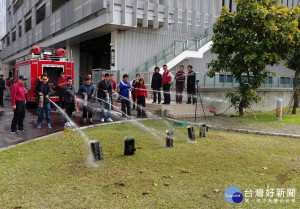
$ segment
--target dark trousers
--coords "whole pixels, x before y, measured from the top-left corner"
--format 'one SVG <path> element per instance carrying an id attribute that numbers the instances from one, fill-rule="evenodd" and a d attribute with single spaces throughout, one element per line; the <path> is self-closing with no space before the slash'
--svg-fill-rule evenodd
<path id="1" fill-rule="evenodd" d="M 88 117 L 90 120 L 93 116 L 93 113 L 92 108 L 88 107 L 89 106 L 84 106 L 83 109 L 83 119 L 86 119 Z"/>
<path id="2" fill-rule="evenodd" d="M 74 102 L 72 103 L 65 103 L 66 112 L 69 118 L 73 117 L 72 116 L 72 112 L 73 113 L 75 109 L 75 105 Z"/>
<path id="3" fill-rule="evenodd" d="M 182 101 L 183 96 L 184 84 L 183 82 L 180 82 L 176 83 L 176 103 L 181 103 Z"/>
<path id="4" fill-rule="evenodd" d="M 137 100 L 138 108 L 137 106 L 138 110 L 138 117 L 146 117 L 145 110 L 145 96 L 138 96 Z"/>
<path id="5" fill-rule="evenodd" d="M 126 109 L 127 111 L 127 115 L 130 116 L 131 114 L 131 105 L 129 100 L 125 99 L 121 99 L 121 103 L 122 117 L 125 117 L 126 113 Z"/>
<path id="6" fill-rule="evenodd" d="M 62 108 L 64 108 L 64 103 L 63 99 L 65 96 L 65 88 L 58 88 L 59 93 L 58 91 L 59 95 L 59 106 Z"/>
<path id="7" fill-rule="evenodd" d="M 153 102 L 155 103 L 157 99 L 157 95 L 158 97 L 158 103 L 161 103 L 161 93 L 159 89 L 153 89 L 153 97 L 154 95 Z"/>
<path id="8" fill-rule="evenodd" d="M 11 131 L 13 132 L 17 131 L 17 127 L 18 125 L 18 130 L 23 130 L 24 126 L 23 128 L 23 123 L 25 116 L 25 101 L 16 101 L 16 110 L 14 110 L 14 115 L 11 126 Z"/>
<path id="9" fill-rule="evenodd" d="M 133 106 L 133 110 L 137 109 L 135 108 L 136 104 L 135 106 L 136 100 L 135 94 L 132 94 Z"/>
<path id="10" fill-rule="evenodd" d="M 190 87 L 188 85 L 187 90 L 188 101 L 186 102 L 191 103 L 191 99 L 193 98 L 193 104 L 197 103 L 196 102 L 197 97 L 196 99 L 195 87 L 194 86 Z"/>
<path id="11" fill-rule="evenodd" d="M 4 91 L 2 90 L 0 90 L 0 106 L 3 106 L 4 105 L 3 102 Z"/>
<path id="12" fill-rule="evenodd" d="M 171 97 L 170 96 L 170 84 L 165 84 L 163 85 L 164 99 L 164 103 L 166 104 L 170 104 Z"/>

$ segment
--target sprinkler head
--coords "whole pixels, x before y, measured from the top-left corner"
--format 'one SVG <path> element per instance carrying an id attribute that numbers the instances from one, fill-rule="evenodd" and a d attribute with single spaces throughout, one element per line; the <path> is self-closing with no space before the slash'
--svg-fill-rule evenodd
<path id="1" fill-rule="evenodd" d="M 100 142 L 98 141 L 91 141 L 91 149 L 92 155 L 95 161 L 103 160 L 102 146 Z"/>
<path id="2" fill-rule="evenodd" d="M 166 130 L 166 147 L 170 147 L 169 148 L 173 147 L 174 133 L 171 131 Z"/>
<path id="3" fill-rule="evenodd" d="M 190 141 L 195 141 L 195 134 L 193 126 L 187 126 L 188 132 L 188 136 Z"/>
<path id="4" fill-rule="evenodd" d="M 124 155 L 134 155 L 135 150 L 136 152 L 135 143 L 135 138 L 131 137 L 133 138 L 129 138 L 125 137 L 125 142 Z"/>

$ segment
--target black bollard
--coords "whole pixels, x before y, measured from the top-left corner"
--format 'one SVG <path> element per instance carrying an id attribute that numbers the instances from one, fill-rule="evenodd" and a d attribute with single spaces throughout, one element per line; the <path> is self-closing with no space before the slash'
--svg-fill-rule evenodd
<path id="1" fill-rule="evenodd" d="M 102 146 L 100 142 L 98 141 L 91 141 L 91 148 L 92 154 L 95 160 L 96 161 L 103 160 Z"/>
<path id="2" fill-rule="evenodd" d="M 199 137 L 202 138 L 202 137 L 206 137 L 206 133 L 208 129 L 209 128 L 205 125 L 207 124 L 203 124 L 201 125 L 200 126 Z"/>
<path id="3" fill-rule="evenodd" d="M 190 141 L 195 141 L 195 134 L 193 126 L 187 126 L 189 138 Z"/>
<path id="4" fill-rule="evenodd" d="M 170 148 L 173 147 L 174 133 L 171 131 L 166 131 L 166 146 Z"/>
<path id="5" fill-rule="evenodd" d="M 125 140 L 125 144 L 124 155 L 134 155 L 135 150 L 136 152 L 135 143 L 135 138 L 127 138 L 126 136 Z"/>

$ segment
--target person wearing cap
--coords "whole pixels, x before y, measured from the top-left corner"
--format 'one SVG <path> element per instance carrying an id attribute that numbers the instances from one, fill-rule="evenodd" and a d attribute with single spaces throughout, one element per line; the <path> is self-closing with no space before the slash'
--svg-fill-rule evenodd
<path id="1" fill-rule="evenodd" d="M 49 99 L 50 97 L 53 93 L 52 87 L 48 82 L 48 78 L 46 74 L 44 74 L 40 77 L 42 78 L 42 82 L 37 85 L 34 90 L 34 93 L 39 96 L 38 97 L 37 102 L 39 102 L 39 99 L 42 95 L 44 98 L 44 102 L 43 107 L 38 107 L 38 128 L 40 129 L 42 125 L 43 115 L 44 110 L 45 110 L 47 123 L 47 128 L 51 128 L 50 108 L 50 103 Z"/>
<path id="2" fill-rule="evenodd" d="M 14 112 L 14 114 L 11 126 L 11 134 L 18 135 L 21 133 L 19 132 L 27 132 L 27 130 L 25 130 L 23 126 L 23 122 L 25 117 L 25 91 L 26 93 L 25 87 L 24 85 L 27 79 L 25 76 L 21 75 L 20 75 L 17 83 L 12 86 L 11 91 L 11 98 L 12 108 Z M 17 127 L 18 125 L 18 129 Z"/>
<path id="3" fill-rule="evenodd" d="M 0 106 L 4 108 L 3 99 L 5 87 L 5 82 L 3 78 L 4 75 L 0 74 Z"/>
<path id="4" fill-rule="evenodd" d="M 65 96 L 65 88 L 67 83 L 67 79 L 64 72 L 61 72 L 60 77 L 58 80 L 58 84 L 57 82 L 58 88 L 59 101 L 59 105 L 61 108 L 65 108 L 63 107 L 65 106 L 63 101 L 62 101 Z"/>

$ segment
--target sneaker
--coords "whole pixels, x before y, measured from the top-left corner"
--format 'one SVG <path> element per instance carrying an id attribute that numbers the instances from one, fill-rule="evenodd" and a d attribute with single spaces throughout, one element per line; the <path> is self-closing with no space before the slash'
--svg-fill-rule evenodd
<path id="1" fill-rule="evenodd" d="M 112 122 L 114 121 L 110 118 L 108 118 L 107 120 L 108 122 Z"/>
<path id="2" fill-rule="evenodd" d="M 52 128 L 50 123 L 48 123 L 47 126 L 48 129 L 51 129 Z"/>
<path id="3" fill-rule="evenodd" d="M 28 131 L 25 129 L 21 130 L 17 130 L 20 132 L 26 133 Z"/>
<path id="4" fill-rule="evenodd" d="M 16 132 L 11 132 L 11 134 L 15 135 L 19 135 L 20 134 L 19 131 L 14 131 Z"/>
<path id="5" fill-rule="evenodd" d="M 90 120 L 89 122 L 90 124 L 94 124 L 93 120 Z"/>
<path id="6" fill-rule="evenodd" d="M 39 124 L 38 124 L 37 128 L 40 129 L 41 129 L 41 126 L 43 125 Z"/>
<path id="7" fill-rule="evenodd" d="M 71 126 L 70 122 L 66 122 L 65 125 L 67 127 L 71 127 Z"/>
<path id="8" fill-rule="evenodd" d="M 5 106 L 3 105 L 0 106 L 3 108 L 5 108 Z"/>
<path id="9" fill-rule="evenodd" d="M 71 121 L 72 122 L 69 122 L 71 126 L 75 126 L 76 124 L 75 123 Z"/>
<path id="10" fill-rule="evenodd" d="M 101 123 L 104 123 L 104 118 L 102 118 L 101 121 Z"/>

